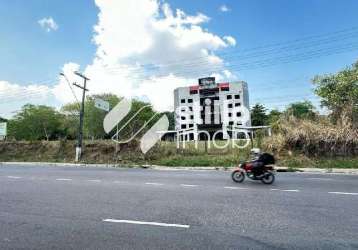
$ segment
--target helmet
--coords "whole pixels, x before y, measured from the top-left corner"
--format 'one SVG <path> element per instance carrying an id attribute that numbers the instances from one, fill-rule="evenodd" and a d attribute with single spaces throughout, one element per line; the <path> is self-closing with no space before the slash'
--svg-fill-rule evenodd
<path id="1" fill-rule="evenodd" d="M 262 151 L 258 148 L 252 148 L 250 151 L 251 154 L 256 155 L 260 154 L 261 152 Z"/>

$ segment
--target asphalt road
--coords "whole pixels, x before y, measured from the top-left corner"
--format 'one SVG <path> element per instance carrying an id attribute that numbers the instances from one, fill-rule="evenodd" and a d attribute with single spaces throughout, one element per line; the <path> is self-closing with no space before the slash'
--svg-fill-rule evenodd
<path id="1" fill-rule="evenodd" d="M 169 171 L 134 169 L 116 169 L 73 167 L 27 166 L 4 166 L 0 167 L 0 249 L 247 249 L 358 249 L 358 176 L 349 175 L 286 173 L 278 173 L 275 183 L 270 186 L 247 180 L 241 184 L 232 183 L 229 172 L 215 171 Z"/>

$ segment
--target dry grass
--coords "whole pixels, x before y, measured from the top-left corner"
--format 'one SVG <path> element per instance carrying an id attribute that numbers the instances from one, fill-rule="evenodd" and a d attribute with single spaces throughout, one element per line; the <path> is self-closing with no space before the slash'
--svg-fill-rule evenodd
<path id="1" fill-rule="evenodd" d="M 315 121 L 307 120 L 299 120 L 294 118 L 290 118 L 286 120 L 281 120 L 274 136 L 264 140 L 264 147 L 275 153 L 280 153 L 287 152 L 287 150 L 299 152 L 307 156 L 312 156 L 317 157 L 324 156 L 328 156 L 332 157 L 337 156 L 358 156 L 358 130 L 349 125 L 344 125 L 340 126 L 334 125 L 324 120 Z"/>

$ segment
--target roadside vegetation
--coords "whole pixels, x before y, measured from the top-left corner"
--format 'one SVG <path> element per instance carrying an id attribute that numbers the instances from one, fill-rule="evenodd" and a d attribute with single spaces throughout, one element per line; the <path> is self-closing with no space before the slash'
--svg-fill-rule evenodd
<path id="1" fill-rule="evenodd" d="M 251 108 L 252 126 L 269 125 L 273 128 L 273 136 L 267 137 L 262 132 L 257 131 L 251 145 L 275 154 L 278 159 L 278 164 L 292 168 L 305 167 L 346 168 L 358 168 L 358 62 L 335 74 L 316 76 L 312 81 L 315 87 L 314 91 L 321 99 L 321 104 L 327 111 L 325 115 L 319 114 L 313 104 L 307 100 L 289 104 L 283 111 L 275 110 L 268 111 L 264 105 L 257 103 Z M 223 149 L 214 149 L 203 142 L 199 142 L 198 150 L 194 148 L 194 143 L 189 143 L 185 149 L 176 149 L 176 142 L 168 142 L 164 141 L 155 146 L 148 154 L 144 155 L 139 151 L 138 142 L 134 141 L 125 145 L 117 145 L 110 140 L 113 134 L 107 135 L 103 130 L 102 124 L 105 112 L 95 108 L 94 103 L 95 98 L 100 98 L 109 102 L 111 107 L 115 106 L 121 99 L 113 94 L 101 94 L 87 97 L 85 104 L 84 130 L 85 146 L 83 161 L 89 163 L 103 163 L 127 165 L 136 164 L 152 164 L 172 166 L 232 166 L 249 157 L 249 148 L 237 150 L 230 147 Z M 70 103 L 65 105 L 58 111 L 51 107 L 44 106 L 26 105 L 11 119 L 7 120 L 9 136 L 6 141 L 0 143 L 0 161 L 36 161 L 69 162 L 73 161 L 74 157 L 75 140 L 77 136 L 79 107 L 78 103 Z M 156 112 L 150 108 L 139 116 L 120 136 L 128 138 Z M 149 104 L 135 99 L 133 103 L 132 113 Z M 170 122 L 170 129 L 174 128 L 174 112 L 166 112 Z"/>

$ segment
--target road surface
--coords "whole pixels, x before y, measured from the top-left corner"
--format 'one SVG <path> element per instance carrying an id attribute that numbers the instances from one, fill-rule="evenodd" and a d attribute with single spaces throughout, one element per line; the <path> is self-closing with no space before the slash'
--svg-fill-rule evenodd
<path id="1" fill-rule="evenodd" d="M 241 184 L 232 183 L 229 172 L 217 171 L 163 171 L 157 170 L 100 168 L 3 165 L 0 169 L 0 249 L 205 249 L 285 249 L 289 248 L 308 249 L 358 249 L 358 176 L 348 175 L 289 173 L 278 173 L 275 184 L 270 186 L 247 180 Z"/>

